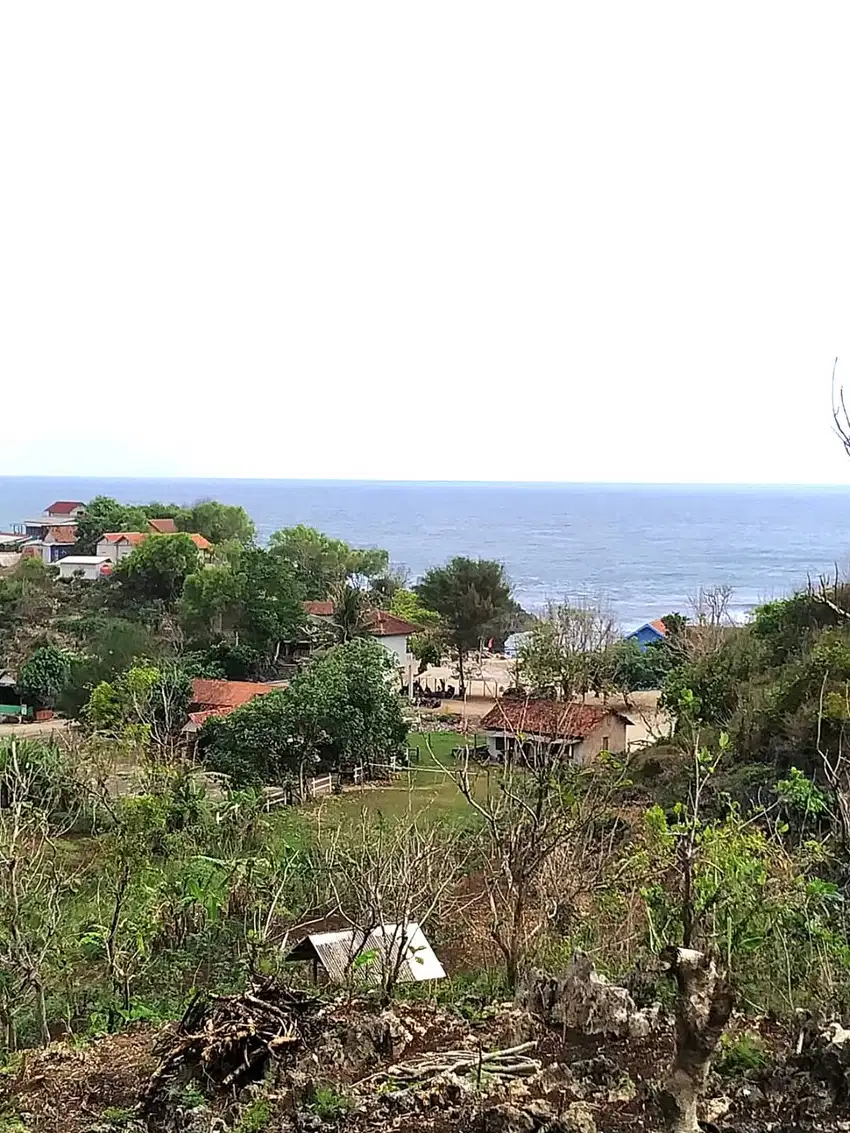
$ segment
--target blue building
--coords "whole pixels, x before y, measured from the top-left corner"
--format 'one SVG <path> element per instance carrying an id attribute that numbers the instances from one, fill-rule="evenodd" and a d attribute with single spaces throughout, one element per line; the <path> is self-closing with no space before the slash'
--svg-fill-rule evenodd
<path id="1" fill-rule="evenodd" d="M 641 650 L 645 650 L 647 645 L 664 640 L 667 631 L 664 623 L 662 619 L 658 619 L 644 624 L 627 636 L 627 640 L 632 640 L 637 642 Z"/>

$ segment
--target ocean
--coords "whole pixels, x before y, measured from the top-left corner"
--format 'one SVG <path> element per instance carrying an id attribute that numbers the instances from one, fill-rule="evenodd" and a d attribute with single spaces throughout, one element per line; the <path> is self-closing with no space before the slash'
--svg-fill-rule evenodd
<path id="1" fill-rule="evenodd" d="M 302 522 L 359 546 L 385 546 L 394 564 L 407 568 L 412 581 L 427 568 L 457 555 L 500 559 L 505 565 L 518 599 L 527 609 L 539 610 L 547 600 L 573 596 L 601 601 L 615 612 L 625 630 L 674 610 L 684 611 L 699 587 L 723 583 L 734 587 L 733 609 L 741 616 L 756 603 L 783 595 L 821 573 L 850 567 L 850 489 L 841 487 L 411 483 L 310 481 L 0 477 L 0 529 L 40 513 L 55 499 L 87 499 L 102 493 L 132 504 L 156 499 L 186 504 L 206 497 L 244 506 L 255 521 L 261 540 L 278 528 Z"/>

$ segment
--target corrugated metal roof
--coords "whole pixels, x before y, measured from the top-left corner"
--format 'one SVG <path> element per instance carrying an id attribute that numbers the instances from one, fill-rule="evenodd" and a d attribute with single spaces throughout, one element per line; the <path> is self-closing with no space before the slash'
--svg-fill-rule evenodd
<path id="1" fill-rule="evenodd" d="M 403 947 L 403 958 L 399 969 L 398 982 L 417 982 L 445 978 L 446 973 L 418 924 L 411 922 L 405 926 L 390 924 L 379 926 L 367 933 L 352 929 L 307 935 L 286 955 L 289 960 L 317 959 L 334 983 L 347 983 L 349 973 L 353 970 L 355 980 L 379 986 L 385 965 L 393 966 L 398 962 L 399 950 Z"/>

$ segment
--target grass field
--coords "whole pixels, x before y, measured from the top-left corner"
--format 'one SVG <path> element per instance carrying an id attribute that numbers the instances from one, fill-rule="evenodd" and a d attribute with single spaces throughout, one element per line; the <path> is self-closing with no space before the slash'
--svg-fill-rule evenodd
<path id="1" fill-rule="evenodd" d="M 358 815 L 363 809 L 390 818 L 412 813 L 439 821 L 456 817 L 461 820 L 467 817 L 470 807 L 458 790 L 451 773 L 457 767 L 451 750 L 463 742 L 464 737 L 454 731 L 453 732 L 411 733 L 408 740 L 410 747 L 419 748 L 420 761 L 386 784 L 371 784 L 361 789 L 347 789 L 342 795 L 327 797 L 311 809 L 311 814 L 324 822 L 338 823 Z"/>

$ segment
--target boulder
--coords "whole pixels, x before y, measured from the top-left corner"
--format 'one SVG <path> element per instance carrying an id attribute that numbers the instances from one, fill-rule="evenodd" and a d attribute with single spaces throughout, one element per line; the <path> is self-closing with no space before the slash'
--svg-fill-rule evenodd
<path id="1" fill-rule="evenodd" d="M 602 1034 L 618 1037 L 642 1038 L 653 1028 L 657 1015 L 655 1010 L 639 1009 L 626 989 L 609 983 L 595 968 L 589 956 L 576 952 L 561 977 L 555 977 L 534 971 L 518 995 L 518 1003 L 549 1023 L 588 1034 Z"/>

